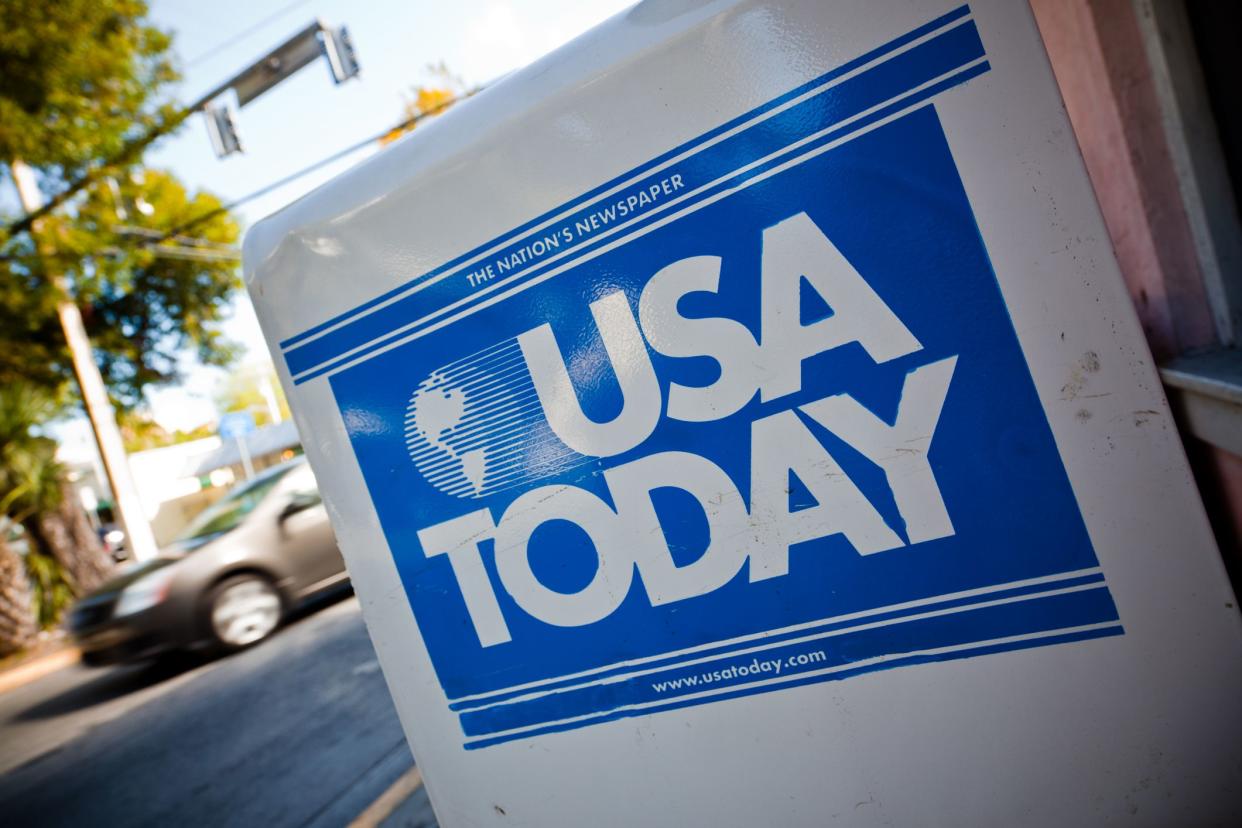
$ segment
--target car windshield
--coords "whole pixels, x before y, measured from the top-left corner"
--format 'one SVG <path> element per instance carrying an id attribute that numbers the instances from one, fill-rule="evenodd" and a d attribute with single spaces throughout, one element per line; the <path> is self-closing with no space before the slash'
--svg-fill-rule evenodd
<path id="1" fill-rule="evenodd" d="M 233 490 L 221 500 L 211 505 L 196 517 L 177 537 L 177 541 L 187 541 L 211 537 L 234 529 L 260 504 L 267 495 L 292 468 L 288 467 L 261 476 Z"/>

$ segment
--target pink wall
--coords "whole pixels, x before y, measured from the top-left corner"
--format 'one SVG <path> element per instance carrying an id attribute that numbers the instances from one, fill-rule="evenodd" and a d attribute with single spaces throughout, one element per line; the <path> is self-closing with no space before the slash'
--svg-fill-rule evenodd
<path id="1" fill-rule="evenodd" d="M 1151 347 L 1158 361 L 1217 344 L 1217 337 L 1177 179 L 1162 124 L 1161 113 L 1140 28 L 1131 0 L 1030 0 L 1104 216 L 1122 270 Z M 1192 465 L 1224 554 L 1237 578 L 1242 571 L 1242 459 L 1183 433 Z"/>
<path id="2" fill-rule="evenodd" d="M 1148 67 L 1143 41 L 1130 0 L 1031 0 L 1041 31 L 1120 263 L 1157 360 L 1215 343 L 1215 331 L 1169 150 L 1162 130 L 1159 106 Z"/>

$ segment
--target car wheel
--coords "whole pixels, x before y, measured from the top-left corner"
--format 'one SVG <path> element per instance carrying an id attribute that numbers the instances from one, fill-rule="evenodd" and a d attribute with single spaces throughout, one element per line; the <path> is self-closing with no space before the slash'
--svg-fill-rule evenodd
<path id="1" fill-rule="evenodd" d="M 271 635 L 278 628 L 283 616 L 282 600 L 274 586 L 264 577 L 253 574 L 245 574 L 226 579 L 213 589 L 207 603 L 209 628 L 217 646 L 226 652 L 238 650 L 254 645 Z"/>

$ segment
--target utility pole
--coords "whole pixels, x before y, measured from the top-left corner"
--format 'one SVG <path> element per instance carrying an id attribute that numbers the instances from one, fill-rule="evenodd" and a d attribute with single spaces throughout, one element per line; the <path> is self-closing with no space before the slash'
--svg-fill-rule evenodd
<path id="1" fill-rule="evenodd" d="M 57 313 L 72 359 L 73 368 L 113 496 L 116 512 L 125 532 L 129 551 L 134 560 L 143 561 L 157 556 L 158 548 L 143 509 L 140 497 L 132 477 L 114 411 L 88 339 L 79 308 L 72 298 L 67 280 L 63 274 L 52 273 L 51 278 L 58 293 Z M 10 167 L 23 210 L 29 215 L 43 207 L 43 199 L 32 170 L 21 160 L 12 160 Z M 44 251 L 48 246 L 37 223 L 31 229 L 37 246 Z"/>
<path id="2" fill-rule="evenodd" d="M 214 104 L 216 98 L 231 90 L 237 99 L 237 107 L 245 105 L 318 58 L 325 58 L 333 81 L 338 84 L 359 75 L 360 68 L 346 27 L 332 28 L 316 20 L 180 112 L 177 123 L 198 110 L 205 114 L 212 143 L 220 157 L 242 150 L 231 103 Z M 131 555 L 138 561 L 154 558 L 159 552 L 133 480 L 113 410 L 78 309 L 63 273 L 50 275 L 58 294 L 58 316 L 71 354 L 74 371 L 113 495 L 117 516 L 123 525 Z M 15 158 L 9 164 L 24 212 L 35 221 L 29 228 L 41 253 L 49 259 L 50 245 L 40 232 L 38 216 L 46 205 L 30 167 Z M 220 258 L 220 251 L 181 249 L 182 258 Z M 70 189 L 70 193 L 86 186 L 86 178 Z M 51 206 L 68 196 L 63 193 Z"/>

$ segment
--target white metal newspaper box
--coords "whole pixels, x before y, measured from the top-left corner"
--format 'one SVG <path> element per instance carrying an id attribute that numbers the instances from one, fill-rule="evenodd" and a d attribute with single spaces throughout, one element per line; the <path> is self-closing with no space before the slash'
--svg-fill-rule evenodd
<path id="1" fill-rule="evenodd" d="M 1030 13 L 1023 2 L 644 2 L 464 104 L 253 229 L 246 242 L 246 275 L 409 738 L 442 823 L 462 825 L 885 825 L 1232 824 L 1242 811 L 1242 626 Z"/>

